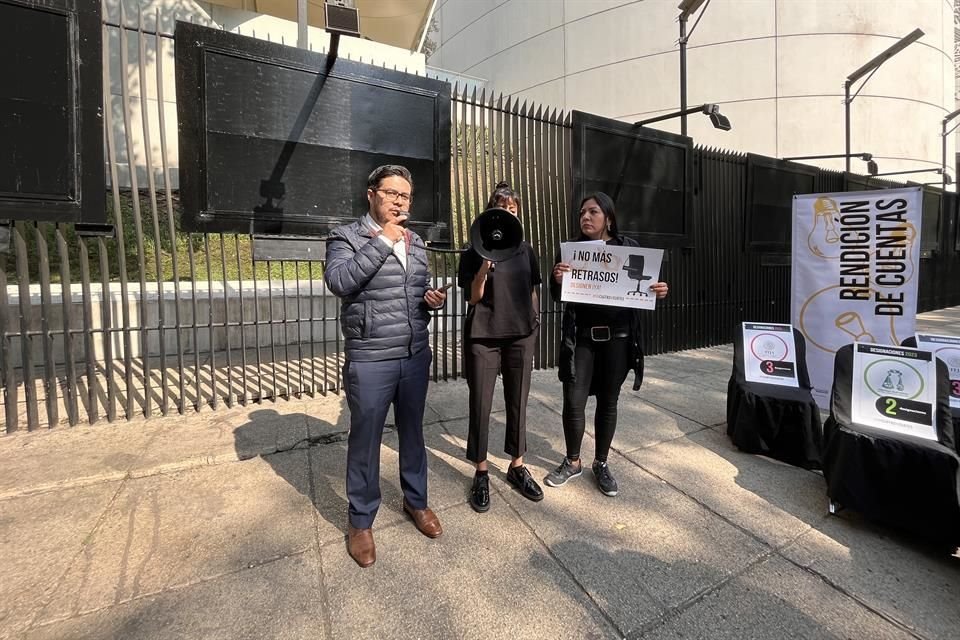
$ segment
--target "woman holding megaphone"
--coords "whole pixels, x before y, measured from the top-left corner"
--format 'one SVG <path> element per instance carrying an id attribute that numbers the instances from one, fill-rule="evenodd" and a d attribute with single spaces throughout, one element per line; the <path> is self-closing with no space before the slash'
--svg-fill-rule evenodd
<path id="1" fill-rule="evenodd" d="M 473 246 L 466 248 L 459 263 L 458 282 L 469 302 L 465 325 L 464 356 L 466 377 L 469 389 L 469 426 L 466 457 L 477 466 L 470 493 L 470 504 L 476 512 L 486 512 L 490 506 L 490 498 L 487 453 L 491 407 L 498 373 L 502 373 L 506 414 L 505 451 L 512 460 L 506 475 L 508 481 L 525 497 L 534 501 L 542 500 L 544 493 L 522 462 L 526 448 L 526 413 L 532 367 L 532 361 L 539 325 L 539 302 L 537 289 L 541 282 L 540 268 L 535 253 L 528 242 L 521 241 L 507 257 L 494 263 L 483 258 Z M 497 184 L 486 209 L 500 208 L 518 216 L 520 197 L 505 181 Z"/>
<path id="2" fill-rule="evenodd" d="M 638 389 L 642 380 L 643 364 L 640 329 L 640 311 L 635 309 L 577 303 L 565 303 L 564 307 L 559 355 L 559 377 L 563 384 L 563 410 L 562 417 L 567 453 L 561 464 L 544 479 L 547 486 L 558 487 L 582 474 L 581 445 L 585 428 L 585 405 L 589 395 L 596 395 L 597 401 L 595 416 L 595 456 L 592 469 L 599 490 L 610 497 L 618 494 L 618 484 L 608 465 L 607 459 L 616 428 L 619 393 L 629 370 L 635 370 L 634 390 Z M 613 199 L 604 193 L 597 192 L 582 199 L 579 212 L 580 237 L 575 241 L 601 241 L 609 245 L 637 246 L 635 240 L 619 235 Z M 560 261 L 559 255 L 552 271 L 551 295 L 558 303 L 561 299 L 561 285 L 564 272 L 570 271 L 570 265 Z M 666 282 L 656 282 L 649 287 L 658 299 L 665 297 L 669 291 Z"/>

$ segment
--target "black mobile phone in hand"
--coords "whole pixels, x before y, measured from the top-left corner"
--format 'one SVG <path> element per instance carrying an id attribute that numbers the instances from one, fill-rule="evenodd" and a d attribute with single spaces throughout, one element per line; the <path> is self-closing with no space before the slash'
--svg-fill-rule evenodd
<path id="1" fill-rule="evenodd" d="M 446 284 L 441 287 L 436 288 L 437 291 L 446 291 L 455 285 L 451 282 Z"/>

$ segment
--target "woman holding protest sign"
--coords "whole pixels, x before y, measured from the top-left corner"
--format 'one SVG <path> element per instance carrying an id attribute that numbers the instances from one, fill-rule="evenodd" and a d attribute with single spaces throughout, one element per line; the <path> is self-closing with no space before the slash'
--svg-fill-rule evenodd
<path id="1" fill-rule="evenodd" d="M 618 485 L 607 464 L 608 455 L 616 428 L 619 393 L 630 369 L 635 371 L 634 390 L 639 389 L 643 373 L 643 356 L 640 327 L 640 311 L 636 309 L 578 303 L 565 303 L 564 308 L 559 360 L 559 377 L 563 384 L 563 425 L 566 444 L 566 456 L 557 469 L 546 476 L 545 482 L 548 486 L 559 487 L 582 474 L 580 454 L 585 427 L 585 405 L 589 395 L 597 395 L 595 422 L 596 449 L 592 469 L 600 491 L 610 497 L 618 494 Z M 575 241 L 603 242 L 608 245 L 638 246 L 635 240 L 619 235 L 613 200 L 605 193 L 598 192 L 588 195 L 582 200 L 579 211 L 580 235 Z M 550 287 L 554 300 L 560 301 L 563 275 L 572 268 L 558 257 L 552 271 Z M 649 287 L 657 298 L 664 298 L 669 291 L 666 282 L 656 282 Z"/>
<path id="2" fill-rule="evenodd" d="M 476 512 L 489 510 L 490 500 L 487 452 L 490 416 L 494 390 L 498 374 L 502 374 L 506 416 L 505 451 L 512 460 L 505 477 L 525 497 L 534 501 L 542 500 L 544 493 L 522 462 L 526 447 L 525 420 L 532 368 L 532 361 L 539 325 L 539 300 L 537 289 L 542 282 L 538 260 L 529 242 L 522 242 L 513 255 L 494 264 L 484 259 L 472 248 L 465 250 L 459 265 L 458 282 L 470 302 L 464 329 L 464 349 L 465 371 L 468 384 L 470 411 L 466 457 L 477 466 L 470 493 L 470 505 Z M 504 182 L 500 182 L 491 195 L 487 208 L 502 208 L 517 216 L 520 204 L 519 195 Z"/>

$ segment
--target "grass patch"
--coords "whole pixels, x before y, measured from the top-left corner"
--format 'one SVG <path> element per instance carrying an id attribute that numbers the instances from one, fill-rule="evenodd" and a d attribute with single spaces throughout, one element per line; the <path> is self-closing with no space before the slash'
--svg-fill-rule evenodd
<path id="1" fill-rule="evenodd" d="M 117 222 L 112 194 L 107 194 L 107 220 L 115 223 L 117 238 L 79 238 L 72 224 L 17 222 L 15 227 L 23 241 L 25 261 L 18 269 L 15 243 L 12 237 L 9 252 L 0 254 L 8 284 L 19 282 L 18 273 L 25 269 L 29 283 L 41 283 L 41 268 L 46 265 L 51 283 L 61 283 L 62 257 L 58 240 L 63 239 L 71 283 L 81 283 L 84 249 L 91 282 L 102 282 L 101 252 L 104 256 L 109 282 L 119 282 L 124 272 L 128 282 L 184 281 L 201 281 L 272 280 L 322 279 L 323 267 L 320 262 L 253 262 L 251 239 L 249 234 L 205 234 L 184 232 L 179 228 L 182 212 L 177 191 L 172 194 L 171 203 L 173 227 L 172 236 L 165 191 L 158 192 L 156 208 L 145 190 L 136 202 L 130 190 L 120 192 L 120 216 Z M 430 253 L 432 273 L 442 277 L 456 275 L 458 255 Z M 139 202 L 139 233 L 135 206 Z"/>

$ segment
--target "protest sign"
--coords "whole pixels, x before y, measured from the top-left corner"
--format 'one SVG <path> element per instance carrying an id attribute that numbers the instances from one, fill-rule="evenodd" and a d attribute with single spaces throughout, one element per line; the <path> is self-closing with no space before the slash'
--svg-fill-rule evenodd
<path id="1" fill-rule="evenodd" d="M 561 243 L 561 260 L 571 266 L 571 270 L 563 274 L 561 301 L 653 310 L 655 308 L 656 296 L 648 287 L 658 281 L 663 253 L 662 249 L 653 249 L 581 242 Z"/>

